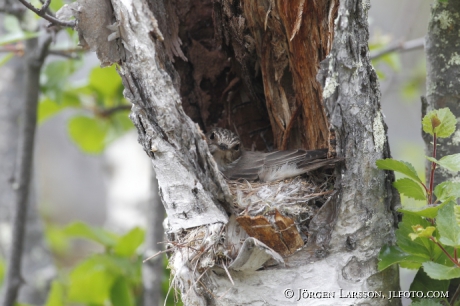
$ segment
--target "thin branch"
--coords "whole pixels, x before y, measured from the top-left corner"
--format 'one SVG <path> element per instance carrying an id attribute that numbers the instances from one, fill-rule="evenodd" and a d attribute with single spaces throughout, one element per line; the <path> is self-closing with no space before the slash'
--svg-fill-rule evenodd
<path id="1" fill-rule="evenodd" d="M 43 5 L 41 9 L 37 9 L 30 3 L 25 0 L 19 0 L 22 4 L 30 10 L 34 12 L 41 17 L 49 21 L 54 24 L 66 27 L 74 28 L 77 22 L 73 21 L 68 21 L 68 22 L 60 20 L 48 14 L 47 15 L 46 9 L 47 9 L 50 2 L 50 0 L 47 0 Z"/>
<path id="2" fill-rule="evenodd" d="M 55 17 L 55 16 L 52 11 L 51 11 L 49 7 L 48 6 L 46 10 L 46 11 L 48 15 L 53 16 L 51 17 Z M 39 1 L 44 5 L 46 2 L 42 0 Z M 49 2 L 51 2 L 50 0 Z M 49 4 L 47 5 L 49 6 Z"/>
<path id="3" fill-rule="evenodd" d="M 68 53 L 64 51 L 56 50 L 50 50 L 49 53 L 51 55 L 59 56 L 70 59 L 77 59 L 81 57 L 78 54 Z"/>
<path id="4" fill-rule="evenodd" d="M 108 117 L 112 115 L 117 112 L 122 111 L 131 110 L 132 106 L 133 105 L 118 105 L 120 106 L 111 107 L 113 108 L 99 109 L 95 110 L 95 114 L 98 116 L 104 117 Z"/>
<path id="5" fill-rule="evenodd" d="M 69 49 L 50 49 L 47 54 L 59 56 L 71 59 L 76 59 L 80 57 L 77 53 L 85 52 L 86 51 L 81 48 L 73 48 Z M 24 49 L 22 45 L 18 46 L 7 45 L 3 47 L 0 47 L 0 53 L 9 53 L 11 52 L 16 54 L 17 55 L 21 56 L 25 53 Z"/>
<path id="6" fill-rule="evenodd" d="M 370 60 L 374 60 L 387 54 L 398 51 L 399 52 L 404 52 L 423 48 L 425 39 L 426 38 L 422 37 L 416 39 L 396 44 L 386 49 L 370 53 Z"/>
<path id="7" fill-rule="evenodd" d="M 438 245 L 443 252 L 449 259 L 453 263 L 458 267 L 460 267 L 460 263 L 454 259 L 444 247 L 433 237 L 428 238 L 433 241 L 436 245 Z"/>
<path id="8" fill-rule="evenodd" d="M 13 185 L 16 195 L 16 202 L 14 206 L 14 212 L 12 230 L 12 245 L 9 251 L 8 269 L 4 284 L 4 294 L 1 303 L 2 306 L 13 306 L 16 301 L 19 289 L 22 283 L 21 270 L 21 266 L 24 244 L 27 213 L 29 197 L 31 174 L 33 166 L 33 154 L 36 124 L 37 118 L 37 106 L 40 88 L 39 84 L 40 72 L 51 41 L 51 35 L 40 46 L 37 38 L 25 41 L 27 58 L 26 65 L 26 88 L 25 101 L 20 120 L 20 134 L 16 166 L 17 172 L 15 181 Z"/>
<path id="9" fill-rule="evenodd" d="M 44 3 L 41 1 L 43 5 L 42 6 L 39 10 L 39 11 L 41 14 L 45 13 L 48 9 L 49 6 L 51 2 L 51 0 L 46 0 Z"/>
<path id="10" fill-rule="evenodd" d="M 434 183 L 434 177 L 435 171 L 437 164 L 434 162 L 432 162 L 431 165 L 431 169 L 429 185 L 429 199 L 428 197 L 429 203 L 427 204 L 432 204 L 433 195 Z M 437 137 L 436 133 L 434 133 L 433 138 L 433 158 L 436 158 L 437 146 Z"/>

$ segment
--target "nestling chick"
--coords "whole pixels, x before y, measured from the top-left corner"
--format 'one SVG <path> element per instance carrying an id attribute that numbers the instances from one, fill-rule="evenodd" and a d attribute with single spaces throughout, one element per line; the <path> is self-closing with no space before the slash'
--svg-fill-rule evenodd
<path id="1" fill-rule="evenodd" d="M 219 169 L 227 179 L 233 180 L 244 179 L 251 181 L 272 181 L 294 177 L 307 172 L 326 166 L 333 166 L 340 158 L 327 159 L 328 149 L 309 150 L 311 151 L 299 149 L 295 150 L 277 151 L 267 153 L 255 151 L 245 151 L 238 136 L 229 130 L 221 128 L 212 128 L 206 135 L 206 139 L 209 149 L 215 160 Z"/>

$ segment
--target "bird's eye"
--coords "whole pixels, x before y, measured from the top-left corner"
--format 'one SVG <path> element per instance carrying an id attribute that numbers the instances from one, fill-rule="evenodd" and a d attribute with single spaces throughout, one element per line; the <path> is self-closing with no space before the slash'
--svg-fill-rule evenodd
<path id="1" fill-rule="evenodd" d="M 236 151 L 238 151 L 240 147 L 240 145 L 238 144 L 236 145 L 232 148 Z"/>
<path id="2" fill-rule="evenodd" d="M 211 133 L 210 138 L 212 140 L 216 139 L 215 138 L 215 133 L 213 133 L 215 132 Z"/>

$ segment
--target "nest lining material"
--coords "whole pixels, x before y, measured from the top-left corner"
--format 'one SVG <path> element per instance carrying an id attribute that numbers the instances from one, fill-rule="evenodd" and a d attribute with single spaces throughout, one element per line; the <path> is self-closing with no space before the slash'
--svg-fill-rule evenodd
<path id="1" fill-rule="evenodd" d="M 252 216 L 263 215 L 270 215 L 275 209 L 281 212 L 283 215 L 292 217 L 301 216 L 303 220 L 296 220 L 299 222 L 305 222 L 305 213 L 313 217 L 326 198 L 330 191 L 327 190 L 328 184 L 322 184 L 318 186 L 313 179 L 308 180 L 300 176 L 294 178 L 278 181 L 265 183 L 242 181 L 229 181 L 228 183 L 230 190 L 234 196 L 232 203 L 238 216 L 244 214 Z"/>
<path id="2" fill-rule="evenodd" d="M 231 277 L 228 269 L 239 255 L 245 240 L 251 236 L 256 240 L 259 250 L 263 250 L 267 253 L 274 252 L 273 259 L 280 255 L 287 256 L 293 253 L 302 247 L 308 236 L 308 224 L 332 192 L 333 176 L 318 172 L 318 175 L 310 174 L 289 179 L 266 183 L 242 181 L 228 181 L 229 188 L 233 195 L 233 203 L 235 214 L 227 225 L 218 223 L 185 230 L 179 233 L 174 233 L 169 244 L 169 250 L 172 254 L 169 261 L 169 266 L 174 276 L 172 287 L 181 288 L 181 292 L 194 291 L 198 282 L 203 285 L 202 278 L 211 267 L 223 267 L 231 281 Z M 263 261 L 257 269 L 269 264 L 269 261 Z"/>

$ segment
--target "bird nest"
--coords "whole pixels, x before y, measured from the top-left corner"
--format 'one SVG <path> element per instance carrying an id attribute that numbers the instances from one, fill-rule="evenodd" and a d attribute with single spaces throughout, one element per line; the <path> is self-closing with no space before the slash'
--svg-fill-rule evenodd
<path id="1" fill-rule="evenodd" d="M 268 182 L 228 181 L 229 189 L 234 196 L 233 206 L 238 215 L 246 214 L 251 216 L 264 215 L 269 215 L 276 210 L 287 216 L 300 217 L 297 221 L 300 223 L 304 223 L 312 217 L 326 200 L 331 191 L 332 179 L 329 175 L 326 180 L 311 175 L 309 176 L 299 176 L 292 178 L 279 181 Z"/>
<path id="2" fill-rule="evenodd" d="M 228 185 L 233 196 L 233 202 L 234 214 L 226 225 L 220 223 L 184 230 L 169 237 L 169 252 L 172 252 L 169 263 L 173 275 L 172 286 L 176 288 L 180 288 L 182 292 L 187 292 L 187 299 L 199 298 L 198 288 L 204 288 L 206 276 L 211 268 L 222 268 L 233 283 L 229 270 L 243 271 L 256 270 L 274 263 L 284 263 L 283 257 L 291 255 L 304 246 L 308 238 L 308 227 L 311 220 L 333 192 L 334 177 L 323 170 L 290 179 L 266 183 L 242 181 L 227 181 Z M 246 259 L 253 255 L 255 249 L 259 254 L 260 260 Z M 198 282 L 202 286 L 195 286 Z"/>

